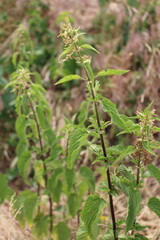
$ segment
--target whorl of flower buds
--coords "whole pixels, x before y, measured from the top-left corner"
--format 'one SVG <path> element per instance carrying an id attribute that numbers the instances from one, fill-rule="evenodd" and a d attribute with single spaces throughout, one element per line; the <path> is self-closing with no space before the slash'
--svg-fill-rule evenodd
<path id="1" fill-rule="evenodd" d="M 78 27 L 77 29 L 73 27 L 72 27 L 70 23 L 63 23 L 60 28 L 60 32 L 59 36 L 62 37 L 63 41 L 65 45 L 65 46 L 69 46 L 78 41 L 79 34 L 78 31 Z"/>
<path id="2" fill-rule="evenodd" d="M 13 77 L 14 81 L 15 85 L 14 83 L 14 87 L 13 91 L 20 90 L 20 89 L 23 90 L 27 90 L 29 87 L 31 83 L 30 74 L 31 76 L 31 74 L 28 69 L 21 68 L 17 70 L 15 75 Z"/>
<path id="3" fill-rule="evenodd" d="M 137 114 L 140 118 L 140 126 L 141 138 L 144 140 L 153 141 L 154 139 L 153 135 L 154 131 L 153 132 L 154 121 L 153 116 L 155 115 L 155 111 L 153 108 L 153 110 L 146 112 L 148 113 L 142 112 L 137 112 Z"/>

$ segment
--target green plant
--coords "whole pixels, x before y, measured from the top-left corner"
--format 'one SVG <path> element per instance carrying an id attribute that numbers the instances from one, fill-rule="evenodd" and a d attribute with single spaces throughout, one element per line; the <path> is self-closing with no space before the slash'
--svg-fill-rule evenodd
<path id="1" fill-rule="evenodd" d="M 141 207 L 141 198 L 140 189 L 143 184 L 143 180 L 146 176 L 146 168 L 145 166 L 149 159 L 149 153 L 154 154 L 152 148 L 159 148 L 159 143 L 153 140 L 153 133 L 159 131 L 158 127 L 153 128 L 153 124 L 155 117 L 153 111 L 150 111 L 150 106 L 144 110 L 144 112 L 138 114 L 138 118 L 140 119 L 140 123 L 135 123 L 128 117 L 119 113 L 115 105 L 110 100 L 105 98 L 99 93 L 100 83 L 97 78 L 104 76 L 119 75 L 129 72 L 126 70 L 121 70 L 109 69 L 101 71 L 98 74 L 94 75 L 91 65 L 91 60 L 89 56 L 85 55 L 84 49 L 88 49 L 96 52 L 98 51 L 88 44 L 81 44 L 79 37 L 78 29 L 73 28 L 69 23 L 62 24 L 60 35 L 62 37 L 65 44 L 65 49 L 60 56 L 65 61 L 71 58 L 75 59 L 83 68 L 86 75 L 82 77 L 78 75 L 69 75 L 59 80 L 55 85 L 74 80 L 85 80 L 88 92 L 88 101 L 92 104 L 94 111 L 90 119 L 90 124 L 84 129 L 84 122 L 79 122 L 70 137 L 68 148 L 67 167 L 72 169 L 79 155 L 81 148 L 85 146 L 89 146 L 97 156 L 95 162 L 101 162 L 106 170 L 107 182 L 102 189 L 108 193 L 112 223 L 112 227 L 110 227 L 101 239 L 112 239 L 116 240 L 121 239 L 148 239 L 140 234 L 135 234 L 133 230 L 144 229 L 136 223 L 136 219 Z M 98 235 L 98 225 L 99 217 L 106 204 L 106 200 L 98 195 L 92 195 L 87 198 L 81 214 L 81 224 L 77 235 L 77 239 L 85 239 L 85 233 L 89 235 L 91 239 L 96 239 Z M 134 134 L 138 139 L 135 146 L 130 145 L 128 146 L 119 145 L 107 147 L 104 137 L 105 128 L 113 123 L 123 130 L 119 134 Z M 113 196 L 119 194 L 119 189 L 129 197 L 128 210 L 128 215 L 126 221 L 116 221 L 113 200 Z M 134 171 L 122 164 L 122 159 L 127 156 L 130 156 L 132 162 L 134 162 L 137 167 L 137 172 L 135 177 Z M 99 110 L 99 104 L 101 104 L 104 112 L 107 112 L 111 119 L 111 121 L 106 122 L 102 120 Z M 151 202 L 156 204 L 154 210 L 159 216 L 159 209 L 158 205 L 159 199 L 153 199 L 149 201 L 148 206 L 153 209 L 150 205 Z M 156 179 L 159 171 L 154 165 L 149 165 L 148 169 L 153 167 L 152 176 L 153 174 Z M 124 229 L 124 234 L 121 234 L 120 229 L 121 231 L 120 225 L 126 223 Z M 94 144 L 93 143 L 95 139 L 100 138 L 100 145 Z M 132 230 L 132 234 L 130 235 L 130 230 Z M 114 168 L 114 172 L 110 170 Z M 117 170 L 113 167 L 116 166 Z"/>

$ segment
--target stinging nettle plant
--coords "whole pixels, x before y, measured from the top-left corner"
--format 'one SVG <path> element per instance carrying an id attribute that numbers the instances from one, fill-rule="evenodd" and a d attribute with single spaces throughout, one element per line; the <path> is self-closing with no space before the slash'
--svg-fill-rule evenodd
<path id="1" fill-rule="evenodd" d="M 149 162 L 152 161 L 151 155 L 155 155 L 153 149 L 160 149 L 160 143 L 154 140 L 153 134 L 159 132 L 159 128 L 154 126 L 154 120 L 159 121 L 151 107 L 151 103 L 143 112 L 138 112 L 136 117 L 132 117 L 138 119 L 140 123 L 135 123 L 132 119 L 119 113 L 115 104 L 108 99 L 103 97 L 99 92 L 100 86 L 99 77 L 119 75 L 125 74 L 129 70 L 123 70 L 109 69 L 100 71 L 95 75 L 91 66 L 91 57 L 85 54 L 85 50 L 91 50 L 99 52 L 89 44 L 83 44 L 79 38 L 82 33 L 79 33 L 78 29 L 74 28 L 68 22 L 61 25 L 60 35 L 63 39 L 65 45 L 65 49 L 60 56 L 60 61 L 66 61 L 70 58 L 75 59 L 85 72 L 85 76 L 73 75 L 66 76 L 59 80 L 55 85 L 61 84 L 73 80 L 82 80 L 86 81 L 88 101 L 93 107 L 93 113 L 89 120 L 90 122 L 89 126 L 85 127 L 85 121 L 76 125 L 69 138 L 67 164 L 68 169 L 73 169 L 76 161 L 82 148 L 87 146 L 96 156 L 94 163 L 99 161 L 103 164 L 106 173 L 107 183 L 103 182 L 101 189 L 108 194 L 110 213 L 112 221 L 111 226 L 100 229 L 98 222 L 101 215 L 106 205 L 106 200 L 98 195 L 90 195 L 87 199 L 81 213 L 81 222 L 77 234 L 77 239 L 87 239 L 87 235 L 92 239 L 112 239 L 116 240 L 121 239 L 148 239 L 136 231 L 142 231 L 145 227 L 138 224 L 136 218 L 141 208 L 141 202 L 142 200 L 140 190 L 143 186 L 144 180 L 147 176 L 154 176 L 160 183 L 160 170 Z M 104 135 L 106 127 L 114 123 L 122 131 L 118 134 L 131 134 L 136 136 L 136 143 L 127 146 L 121 145 L 111 146 L 107 146 Z M 124 193 L 128 199 L 128 214 L 126 220 L 116 220 L 113 197 L 119 194 L 120 190 Z M 148 200 L 148 207 L 160 217 L 159 199 L 155 197 Z M 136 168 L 136 172 L 130 167 L 126 167 L 121 161 L 127 156 L 130 158 Z M 98 105 L 101 105 L 104 112 L 107 112 L 111 119 L 111 121 L 106 122 L 102 120 Z M 87 104 L 83 115 L 89 110 Z M 100 144 L 96 143 L 98 139 L 100 139 Z M 98 235 L 101 229 L 103 234 Z"/>
<path id="2" fill-rule="evenodd" d="M 74 80 L 81 80 L 86 82 L 86 89 L 87 99 L 83 101 L 77 114 L 73 116 L 72 120 L 65 119 L 65 127 L 56 133 L 51 129 L 51 111 L 45 96 L 45 90 L 36 79 L 37 73 L 31 73 L 28 69 L 32 64 L 33 54 L 31 42 L 25 47 L 25 36 L 28 40 L 30 35 L 20 28 L 20 36 L 24 41 L 16 41 L 16 53 L 13 57 L 13 63 L 18 70 L 11 75 L 11 81 L 5 86 L 11 88 L 15 95 L 15 105 L 17 114 L 16 129 L 19 140 L 16 150 L 18 169 L 27 189 L 19 193 L 16 197 L 15 208 L 22 211 L 17 217 L 22 225 L 29 224 L 38 239 L 49 239 L 68 240 L 72 239 L 83 240 L 93 239 L 108 240 L 129 240 L 134 239 L 139 240 L 147 239 L 140 231 L 146 228 L 138 223 L 137 216 L 141 209 L 142 204 L 145 204 L 160 217 L 160 200 L 155 197 L 150 198 L 147 203 L 142 202 L 141 191 L 144 185 L 145 178 L 152 176 L 160 183 L 160 170 L 152 164 L 152 155 L 155 155 L 154 149 L 160 149 L 160 143 L 154 139 L 154 134 L 160 131 L 155 125 L 155 121 L 160 121 L 151 108 L 152 103 L 143 111 L 137 112 L 137 116 L 131 118 L 119 113 L 115 104 L 100 94 L 100 77 L 126 74 L 129 70 L 121 70 L 109 69 L 100 71 L 95 75 L 91 66 L 91 57 L 86 55 L 86 51 L 98 51 L 89 44 L 85 44 L 79 39 L 80 33 L 67 22 L 61 26 L 60 36 L 64 39 L 65 49 L 60 56 L 60 61 L 66 61 L 72 57 L 83 68 L 85 76 L 69 75 L 59 80 L 55 85 Z M 136 140 L 132 145 L 120 145 L 111 146 L 105 136 L 105 129 L 114 123 L 120 131 L 119 135 L 132 134 Z M 125 219 L 116 219 L 115 208 L 113 200 L 122 191 L 128 201 L 128 213 Z M 89 161 L 94 165 L 95 173 L 83 163 L 77 161 L 83 154 L 85 148 L 89 153 Z M 104 222 L 108 198 L 112 225 Z M 68 150 L 60 145 L 60 140 L 64 137 L 63 130 L 67 138 Z M 111 120 L 106 122 L 102 120 L 100 109 L 107 113 Z M 94 174 L 100 173 L 102 181 L 96 184 Z M 123 164 L 126 157 L 131 161 L 133 167 L 129 167 Z M 7 187 L 7 181 L 1 175 L 2 189 Z M 76 220 L 77 226 L 70 224 Z M 91 105 L 93 110 L 89 112 Z M 78 231 L 74 230 L 78 225 Z"/>

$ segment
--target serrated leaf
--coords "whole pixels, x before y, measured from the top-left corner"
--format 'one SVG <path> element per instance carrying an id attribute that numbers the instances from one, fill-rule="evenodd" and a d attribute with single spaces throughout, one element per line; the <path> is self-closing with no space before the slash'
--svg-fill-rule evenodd
<path id="1" fill-rule="evenodd" d="M 132 229 L 134 222 L 138 213 L 139 213 L 141 204 L 141 194 L 139 190 L 134 190 L 130 193 L 129 200 L 129 206 L 128 213 L 126 221 L 126 232 L 127 232 Z"/>
<path id="2" fill-rule="evenodd" d="M 16 83 L 16 81 L 11 81 L 13 82 L 10 82 L 6 85 L 4 89 L 6 90 L 6 89 L 15 85 Z"/>
<path id="3" fill-rule="evenodd" d="M 127 146 L 121 153 L 114 161 L 113 164 L 114 164 L 122 160 L 123 160 L 123 158 L 132 154 L 135 152 L 135 147 L 133 146 Z"/>
<path id="4" fill-rule="evenodd" d="M 91 46 L 92 45 L 86 44 L 84 44 L 79 47 L 83 48 L 88 49 L 95 51 L 97 53 L 99 53 L 98 50 Z"/>
<path id="5" fill-rule="evenodd" d="M 87 238 L 88 233 L 86 227 L 83 222 L 82 222 L 78 228 L 77 232 L 76 233 L 76 240 L 86 240 Z"/>
<path id="6" fill-rule="evenodd" d="M 93 85 L 94 83 L 94 75 L 93 71 L 91 67 L 90 60 L 86 60 L 84 63 L 84 67 L 85 67 L 87 74 L 88 72 L 88 77 L 91 79 L 89 79 L 92 83 Z"/>
<path id="7" fill-rule="evenodd" d="M 48 184 L 47 184 L 49 192 L 50 193 L 53 200 L 53 201 L 58 202 L 59 202 L 61 191 L 62 193 L 62 183 L 60 179 L 60 177 L 63 171 L 63 169 L 59 168 L 57 170 L 56 168 L 52 175 L 48 180 Z"/>
<path id="8" fill-rule="evenodd" d="M 85 204 L 83 208 L 81 217 L 87 229 L 88 233 L 93 240 L 96 238 L 96 233 L 94 232 L 95 224 L 98 222 L 99 218 L 100 215 L 104 208 L 106 204 L 105 200 L 97 195 L 93 195 L 88 197 Z"/>
<path id="9" fill-rule="evenodd" d="M 135 238 L 133 239 L 138 240 L 149 240 L 149 239 L 140 234 L 135 234 Z"/>
<path id="10" fill-rule="evenodd" d="M 152 176 L 156 178 L 159 183 L 160 183 L 160 169 L 155 166 L 151 164 L 149 165 L 147 166 L 149 167 L 147 167 L 151 175 Z"/>
<path id="11" fill-rule="evenodd" d="M 70 46 L 64 49 L 64 51 L 60 54 L 59 59 L 60 59 L 64 56 L 71 52 L 73 48 L 73 45 Z"/>
<path id="12" fill-rule="evenodd" d="M 107 112 L 111 118 L 113 123 L 114 123 L 119 127 L 123 129 L 126 129 L 126 127 L 122 118 L 121 117 L 121 116 L 117 110 L 116 105 L 110 101 L 111 100 L 105 98 L 105 99 L 102 100 L 102 107 L 105 113 L 106 112 Z"/>
<path id="13" fill-rule="evenodd" d="M 136 124 L 128 117 L 124 115 L 121 115 L 118 111 L 115 104 L 110 101 L 109 99 L 105 98 L 102 101 L 102 107 L 105 113 L 106 112 L 107 112 L 111 118 L 112 122 L 117 125 L 117 126 L 125 131 L 125 133 L 130 133 L 135 132 L 139 130 L 139 128 L 138 124 Z"/>
<path id="14" fill-rule="evenodd" d="M 2 203 L 7 197 L 11 191 L 9 187 L 8 186 L 8 182 L 6 176 L 0 173 L 0 203 Z"/>
<path id="15" fill-rule="evenodd" d="M 82 167 L 81 167 L 79 172 L 80 174 L 88 184 L 92 194 L 94 193 L 95 189 L 95 180 L 93 174 L 93 173 L 88 167 L 84 166 Z"/>
<path id="16" fill-rule="evenodd" d="M 28 148 L 27 141 L 21 140 L 20 140 L 17 145 L 16 148 L 16 153 L 19 158 L 20 156 L 23 152 L 28 150 Z"/>
<path id="17" fill-rule="evenodd" d="M 68 168 L 71 169 L 72 169 L 74 164 L 77 159 L 78 158 L 81 147 L 85 145 L 86 144 L 86 140 L 88 135 L 85 129 L 77 128 L 77 130 L 76 128 L 70 138 L 68 148 L 67 165 Z"/>
<path id="18" fill-rule="evenodd" d="M 88 107 L 89 109 L 89 102 L 87 101 L 83 101 L 80 106 L 80 110 L 79 108 L 80 111 L 78 115 L 78 120 L 79 124 L 82 124 L 80 125 L 84 124 L 84 123 L 87 119 L 89 112 Z"/>
<path id="19" fill-rule="evenodd" d="M 69 75 L 64 77 L 54 84 L 55 85 L 56 85 L 70 81 L 74 80 L 78 80 L 82 78 L 78 75 Z"/>
<path id="20" fill-rule="evenodd" d="M 45 187 L 45 183 L 44 179 L 43 175 L 44 177 L 44 164 L 42 160 L 36 160 L 35 162 L 34 160 L 33 169 L 34 167 L 35 177 L 36 181 L 43 187 Z"/>
<path id="21" fill-rule="evenodd" d="M 69 193 L 72 188 L 74 182 L 75 176 L 75 174 L 74 169 L 70 169 L 66 168 L 65 171 L 65 176 L 67 184 L 67 190 Z"/>
<path id="22" fill-rule="evenodd" d="M 37 193 L 32 192 L 28 190 L 24 191 L 22 191 L 19 195 L 15 197 L 14 205 L 12 206 L 17 210 L 19 210 L 18 219 L 24 224 L 27 220 L 28 222 L 29 223 L 33 223 L 35 215 L 36 215 L 37 211 L 38 204 L 38 200 Z"/>
<path id="23" fill-rule="evenodd" d="M 26 135 L 25 131 L 26 131 L 27 126 L 30 125 L 28 120 L 25 115 L 24 116 L 23 114 L 19 116 L 16 121 L 16 126 L 15 124 L 16 131 L 18 135 L 18 136 L 20 139 L 25 141 Z"/>
<path id="24" fill-rule="evenodd" d="M 156 156 L 155 152 L 154 152 L 150 146 L 150 145 L 147 141 L 143 141 L 142 144 L 145 149 L 151 154 L 155 156 Z"/>
<path id="25" fill-rule="evenodd" d="M 41 107 L 40 105 L 36 107 L 36 113 L 39 123 L 40 127 L 43 129 L 47 127 L 48 126 L 49 126 L 47 119 L 48 119 L 45 115 L 44 111 L 43 110 L 42 105 Z"/>
<path id="26" fill-rule="evenodd" d="M 44 216 L 44 215 L 40 213 L 36 218 L 34 222 L 33 232 L 37 237 L 39 239 L 43 239 L 48 235 L 49 227 L 49 218 L 48 216 Z"/>
<path id="27" fill-rule="evenodd" d="M 66 224 L 65 222 L 59 222 L 55 228 L 56 231 L 58 236 L 58 240 L 65 240 L 63 239 L 67 240 L 70 240 L 70 230 Z"/>
<path id="28" fill-rule="evenodd" d="M 39 101 L 41 104 L 49 105 L 48 104 L 48 103 L 45 97 L 45 93 L 46 91 L 41 85 L 36 83 L 32 83 L 30 86 L 30 88 L 28 94 L 32 95 L 30 96 L 35 96 Z"/>
<path id="29" fill-rule="evenodd" d="M 75 193 L 71 193 L 68 198 L 67 205 L 68 205 L 69 213 L 73 218 L 75 216 L 78 210 L 78 204 L 77 204 L 79 196 Z"/>
<path id="30" fill-rule="evenodd" d="M 25 200 L 23 206 L 25 216 L 28 222 L 29 223 L 33 223 L 33 220 L 36 214 L 38 205 L 38 198 L 36 193 L 31 193 Z"/>
<path id="31" fill-rule="evenodd" d="M 133 181 L 135 179 L 134 174 L 134 173 L 131 167 L 127 167 L 122 164 L 121 163 L 118 167 L 118 168 L 121 173 L 121 175 L 122 173 L 124 177 L 129 180 Z"/>
<path id="32" fill-rule="evenodd" d="M 106 69 L 108 70 L 103 70 L 98 73 L 97 76 L 106 76 L 117 75 L 121 75 L 126 73 L 130 71 L 128 70 L 124 70 L 110 69 Z"/>
<path id="33" fill-rule="evenodd" d="M 153 197 L 149 199 L 148 204 L 147 204 L 150 209 L 156 213 L 159 218 L 160 218 L 160 199 L 156 198 L 157 197 Z"/>
<path id="34" fill-rule="evenodd" d="M 24 151 L 26 152 L 23 152 L 20 156 L 18 160 L 18 168 L 20 173 L 22 177 L 26 183 L 28 182 L 27 179 L 29 168 L 31 160 L 31 153 L 28 151 Z"/>

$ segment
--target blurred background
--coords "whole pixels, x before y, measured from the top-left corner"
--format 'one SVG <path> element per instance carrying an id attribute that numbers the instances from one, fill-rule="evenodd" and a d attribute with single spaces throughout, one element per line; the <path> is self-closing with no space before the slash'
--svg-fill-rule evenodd
<path id="1" fill-rule="evenodd" d="M 103 91 L 103 95 L 111 99 L 118 107 L 120 112 L 131 116 L 135 114 L 137 110 L 143 109 L 152 101 L 157 114 L 160 115 L 160 69 L 159 65 L 160 59 L 160 0 L 119 0 L 115 1 L 105 0 L 25 0 L 1 0 L 0 3 L 0 171 L 5 174 L 10 181 L 10 185 L 17 190 L 23 188 L 22 183 L 18 181 L 18 171 L 16 167 L 16 153 L 15 151 L 18 140 L 15 130 L 15 122 L 16 118 L 15 107 L 15 102 L 13 93 L 8 90 L 4 91 L 5 86 L 9 80 L 9 76 L 16 70 L 18 64 L 26 62 L 30 71 L 35 73 L 35 81 L 42 84 L 47 91 L 47 98 L 49 102 L 53 113 L 52 120 L 53 129 L 61 129 L 64 124 L 64 116 L 71 118 L 79 108 L 82 101 L 85 97 L 84 83 L 79 83 L 76 81 L 60 86 L 54 86 L 55 82 L 67 74 L 80 74 L 81 70 L 74 60 L 70 60 L 64 63 L 59 63 L 58 59 L 63 47 L 62 40 L 58 37 L 60 24 L 63 19 L 68 16 L 71 22 L 82 31 L 86 33 L 84 36 L 85 42 L 97 48 L 100 53 L 92 55 L 92 65 L 95 72 L 102 69 L 113 68 L 131 70 L 127 75 L 102 79 Z M 109 135 L 111 144 L 116 143 L 114 128 Z"/>

